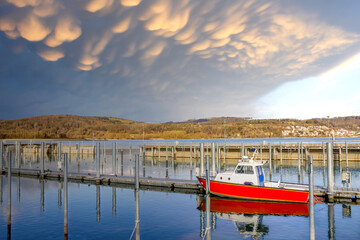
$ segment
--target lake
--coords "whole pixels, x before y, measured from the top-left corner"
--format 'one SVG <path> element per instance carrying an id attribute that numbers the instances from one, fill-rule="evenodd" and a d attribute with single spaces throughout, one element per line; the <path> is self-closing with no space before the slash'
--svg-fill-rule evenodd
<path id="1" fill-rule="evenodd" d="M 118 187 L 89 185 L 81 183 L 69 183 L 68 191 L 69 201 L 68 209 L 69 239 L 131 239 L 172 239 L 203 239 L 206 229 L 206 213 L 204 208 L 205 200 L 201 195 L 140 189 L 137 195 L 131 186 Z M 259 202 L 227 201 L 211 197 L 210 203 L 210 231 L 205 238 L 221 239 L 309 239 L 309 221 L 307 205 L 283 205 L 274 203 L 265 205 Z M 11 199 L 11 239 L 63 239 L 64 220 L 63 197 L 63 186 L 61 182 L 20 177 L 13 175 L 11 181 L 12 192 Z M 360 239 L 360 205 L 319 203 L 315 205 L 315 230 L 317 239 Z M 195 171 L 190 171 L 188 159 L 169 159 L 168 170 L 163 159 L 148 158 L 140 163 L 141 168 L 140 176 L 165 178 L 167 169 L 169 178 L 186 179 L 195 179 Z M 278 161 L 274 161 L 271 180 L 298 183 L 308 183 L 307 165 L 303 163 L 300 178 L 297 173 L 297 163 L 286 162 L 281 167 Z M 6 239 L 8 235 L 7 227 L 8 207 L 7 201 L 8 177 L 2 174 L 1 179 L 0 230 L 0 239 Z M 71 158 L 69 172 L 95 172 L 95 160 L 91 155 L 81 159 Z M 118 163 L 118 175 L 133 176 L 134 161 L 130 161 L 129 156 L 125 154 L 123 164 Z M 327 171 L 320 162 L 314 166 L 315 185 L 326 185 Z M 352 174 L 351 187 L 360 187 L 359 180 L 360 168 L 359 163 L 349 163 L 348 169 Z M 21 164 L 22 168 L 39 168 L 39 157 L 28 156 L 23 158 Z M 335 163 L 335 186 L 341 186 L 341 171 L 346 167 Z M 56 170 L 59 166 L 55 157 L 46 156 L 46 169 Z M 110 154 L 102 164 L 102 174 L 112 174 Z M 136 194 L 139 201 L 139 228 L 134 231 L 135 224 Z M 221 170 L 231 169 L 235 164 L 225 163 Z M 268 165 L 265 165 L 266 179 L 270 179 Z"/>

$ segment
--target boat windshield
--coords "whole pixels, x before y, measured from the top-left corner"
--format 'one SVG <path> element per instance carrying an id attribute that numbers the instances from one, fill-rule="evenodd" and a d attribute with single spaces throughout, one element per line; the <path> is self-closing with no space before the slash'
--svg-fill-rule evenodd
<path id="1" fill-rule="evenodd" d="M 254 171 L 252 166 L 242 165 L 238 165 L 235 171 L 238 174 L 254 174 Z"/>

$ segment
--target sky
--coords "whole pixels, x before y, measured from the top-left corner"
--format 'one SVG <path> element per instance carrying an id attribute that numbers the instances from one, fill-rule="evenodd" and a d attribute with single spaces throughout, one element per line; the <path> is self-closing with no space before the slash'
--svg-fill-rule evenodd
<path id="1" fill-rule="evenodd" d="M 0 119 L 4 120 L 55 114 L 71 114 L 89 116 L 109 116 L 149 122 L 162 122 L 214 117 L 291 118 L 306 119 L 316 117 L 360 115 L 360 23 L 360 1 L 310 0 L 252 0 L 246 1 L 228 0 L 21 0 L 0 0 Z"/>

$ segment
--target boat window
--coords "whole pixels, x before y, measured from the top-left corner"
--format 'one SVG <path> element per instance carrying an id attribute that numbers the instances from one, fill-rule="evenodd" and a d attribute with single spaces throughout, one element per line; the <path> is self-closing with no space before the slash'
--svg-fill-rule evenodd
<path id="1" fill-rule="evenodd" d="M 239 165 L 238 167 L 237 165 L 236 172 L 238 174 L 254 174 L 254 171 L 252 166 L 247 166 Z"/>

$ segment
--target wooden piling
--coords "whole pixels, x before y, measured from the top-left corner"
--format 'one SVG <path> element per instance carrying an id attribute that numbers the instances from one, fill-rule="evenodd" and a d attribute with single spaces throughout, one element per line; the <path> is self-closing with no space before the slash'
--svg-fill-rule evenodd
<path id="1" fill-rule="evenodd" d="M 310 226 L 310 238 L 311 240 L 315 240 L 315 227 L 314 208 L 314 185 L 313 166 L 313 156 L 311 155 L 308 156 L 309 172 L 309 202 Z"/>
<path id="2" fill-rule="evenodd" d="M 8 239 L 12 239 L 11 238 L 11 185 L 12 187 L 11 181 L 12 163 L 11 157 L 12 159 L 12 154 L 10 151 L 8 154 L 8 214 L 7 223 L 8 235 Z M 10 235 L 10 238 L 9 237 Z"/>
<path id="3" fill-rule="evenodd" d="M 66 152 L 64 155 L 64 201 L 63 199 L 64 205 L 64 239 L 68 239 L 68 156 Z"/>
<path id="4" fill-rule="evenodd" d="M 0 141 L 0 173 L 1 173 L 3 172 L 3 168 L 4 164 L 3 163 L 4 147 L 3 141 Z"/>
<path id="5" fill-rule="evenodd" d="M 333 146 L 332 142 L 328 142 L 327 145 L 327 158 L 328 164 L 327 162 L 328 168 L 328 193 L 327 191 L 328 196 L 328 200 L 329 202 L 333 202 L 334 200 L 333 192 L 334 190 L 333 188 L 334 186 L 333 166 Z"/>
<path id="6" fill-rule="evenodd" d="M 199 172 L 200 176 L 203 176 L 204 170 L 204 143 L 200 143 L 200 174 Z"/>
<path id="7" fill-rule="evenodd" d="M 96 178 L 100 178 L 100 142 L 97 142 L 96 145 Z"/>

